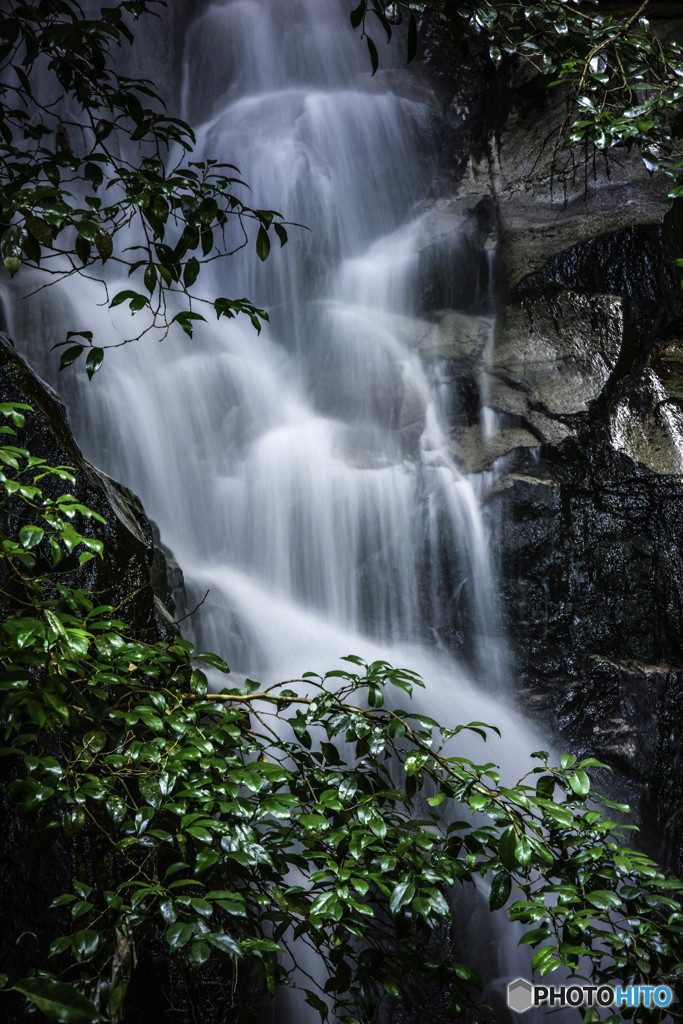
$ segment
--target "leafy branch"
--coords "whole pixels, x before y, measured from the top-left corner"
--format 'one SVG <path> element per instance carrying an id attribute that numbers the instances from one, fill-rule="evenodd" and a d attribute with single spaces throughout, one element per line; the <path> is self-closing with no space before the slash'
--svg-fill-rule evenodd
<path id="1" fill-rule="evenodd" d="M 2 591 L 10 611 L 0 630 L 0 708 L 4 745 L 0 753 L 12 767 L 11 796 L 36 818 L 46 838 L 64 837 L 82 850 L 104 850 L 96 859 L 80 856 L 70 891 L 53 893 L 53 906 L 70 917 L 70 926 L 51 943 L 50 960 L 23 978 L 7 979 L 1 998 L 22 996 L 55 1022 L 121 1024 L 134 965 L 161 942 L 182 972 L 200 972 L 219 959 L 229 1006 L 241 965 L 253 964 L 271 995 L 283 984 L 303 988 L 306 1000 L 322 1015 L 350 1024 L 369 1021 L 383 998 L 419 1004 L 426 984 L 436 984 L 452 993 L 451 1015 L 475 1021 L 488 1019 L 475 994 L 481 980 L 471 964 L 430 954 L 429 938 L 449 924 L 458 889 L 478 877 L 487 879 L 489 907 L 529 926 L 521 941 L 534 949 L 531 965 L 542 977 L 564 964 L 598 982 L 665 982 L 681 992 L 681 883 L 666 879 L 649 858 L 625 845 L 628 826 L 606 818 L 592 802 L 589 770 L 600 762 L 564 755 L 557 767 L 538 751 L 523 779 L 506 786 L 493 762 L 476 763 L 458 748 L 464 733 L 486 738 L 493 728 L 479 722 L 447 728 L 416 710 L 396 705 L 423 682 L 413 672 L 349 655 L 344 668 L 268 686 L 247 679 L 243 686 L 208 691 L 229 670 L 218 654 L 197 653 L 188 641 L 143 642 L 108 608 L 68 583 L 63 561 L 102 555 L 101 545 L 74 526 L 89 511 L 69 496 L 44 497 L 43 479 L 73 479 L 66 467 L 51 468 L 13 443 L 27 408 L 5 402 L 0 481 L 9 515 L 1 539 Z M 314 978 L 301 967 L 301 943 L 315 949 L 323 976 Z"/>
<path id="2" fill-rule="evenodd" d="M 164 0 L 131 0 L 101 9 L 95 18 L 87 18 L 77 0 L 11 0 L 0 24 L 0 251 L 6 271 L 12 276 L 26 266 L 47 276 L 44 286 L 79 275 L 99 281 L 110 309 L 126 302 L 132 315 L 142 312 L 146 319 L 139 332 L 113 345 L 95 345 L 91 331 L 71 331 L 63 342 L 60 369 L 73 364 L 86 352 L 86 368 L 90 377 L 100 368 L 105 348 L 126 344 L 153 331 L 165 338 L 175 324 L 191 337 L 195 323 L 206 319 L 197 309 L 210 305 L 217 318 L 246 314 L 258 332 L 269 316 L 247 298 L 205 297 L 193 290 L 202 268 L 245 247 L 254 236 L 257 256 L 265 261 L 271 248 L 271 230 L 282 246 L 287 242 L 287 225 L 278 211 L 251 208 L 243 199 L 248 189 L 235 166 L 212 160 L 190 160 L 197 142 L 189 124 L 168 114 L 150 81 L 117 74 L 114 49 L 134 41 L 129 21 L 155 14 Z M 101 268 L 108 263 L 126 270 L 134 286 L 110 296 Z"/>
<path id="3" fill-rule="evenodd" d="M 599 0 L 545 0 L 533 3 L 468 0 L 428 0 L 424 3 L 362 0 L 351 14 L 351 24 L 367 38 L 374 72 L 378 65 L 377 49 L 367 31 L 368 22 L 379 22 L 390 40 L 393 25 L 408 17 L 407 58 L 410 62 L 417 51 L 418 18 L 425 9 L 438 15 L 464 47 L 475 38 L 486 42 L 492 63 L 498 67 L 506 58 L 521 57 L 543 76 L 548 89 L 563 89 L 568 101 L 567 115 L 557 130 L 552 160 L 553 168 L 561 146 L 584 142 L 604 152 L 620 147 L 639 146 L 647 169 L 661 172 L 672 179 L 671 197 L 683 195 L 680 179 L 683 166 L 683 46 L 674 39 L 661 38 L 645 16 L 651 0 L 626 4 L 626 10 L 613 13 L 601 9 Z"/>

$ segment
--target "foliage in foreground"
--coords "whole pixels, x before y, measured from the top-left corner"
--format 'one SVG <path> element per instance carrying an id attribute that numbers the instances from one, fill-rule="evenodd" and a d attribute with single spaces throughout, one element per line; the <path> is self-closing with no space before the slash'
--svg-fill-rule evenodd
<path id="1" fill-rule="evenodd" d="M 449 921 L 460 888 L 480 876 L 488 880 L 490 909 L 529 926 L 521 941 L 535 949 L 530 965 L 543 977 L 562 964 L 595 981 L 668 983 L 683 996 L 680 883 L 666 880 L 649 858 L 624 846 L 624 828 L 589 806 L 589 768 L 597 762 L 564 755 L 558 768 L 539 752 L 525 779 L 507 788 L 493 763 L 477 764 L 457 752 L 463 730 L 486 736 L 482 722 L 447 729 L 417 712 L 385 705 L 386 691 L 409 694 L 420 681 L 413 673 L 348 656 L 348 668 L 264 688 L 255 682 L 210 693 L 201 664 L 227 672 L 218 655 L 196 653 L 185 639 L 143 644 L 116 614 L 67 582 L 79 560 L 101 553 L 101 545 L 75 526 L 89 511 L 69 495 L 45 497 L 44 479 L 73 480 L 67 467 L 50 468 L 8 438 L 0 453 L 0 482 L 8 519 L 1 537 L 2 594 L 9 613 L 0 631 L 2 754 L 11 770 L 10 793 L 53 839 L 61 836 L 102 852 L 99 861 L 82 857 L 70 891 L 52 894 L 53 905 L 70 911 L 71 927 L 51 944 L 51 971 L 41 965 L 24 978 L 5 979 L 3 998 L 20 994 L 50 1020 L 76 1024 L 123 1021 L 130 977 L 149 944 L 160 940 L 188 973 L 218 957 L 228 1006 L 240 963 L 256 965 L 271 995 L 284 983 L 304 987 L 307 1001 L 322 1014 L 349 1023 L 369 1020 L 381 998 L 417 999 L 430 980 L 452 991 L 451 1015 L 481 1019 L 472 993 L 481 983 L 471 964 L 429 958 L 429 937 Z M 316 950 L 321 975 L 296 974 L 304 942 Z M 23 427 L 25 407 L 4 403 L 4 435 Z"/>

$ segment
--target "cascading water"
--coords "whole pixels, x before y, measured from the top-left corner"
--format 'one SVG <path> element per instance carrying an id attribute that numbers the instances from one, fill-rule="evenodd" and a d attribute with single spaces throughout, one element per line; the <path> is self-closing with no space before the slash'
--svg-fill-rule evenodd
<path id="1" fill-rule="evenodd" d="M 197 126 L 201 153 L 237 164 L 251 187 L 250 205 L 277 209 L 311 230 L 291 228 L 291 242 L 262 265 L 247 252 L 206 270 L 200 279 L 207 294 L 246 295 L 270 311 L 271 325 L 258 337 L 246 321 L 201 326 L 193 340 L 171 339 L 162 348 L 142 343 L 110 356 L 92 383 L 79 377 L 67 398 L 86 455 L 138 492 L 185 572 L 192 606 L 208 588 L 208 599 L 186 627 L 203 647 L 221 652 L 236 671 L 267 680 L 332 668 L 341 654 L 381 657 L 420 671 L 428 684 L 423 704 L 444 721 L 492 720 L 503 728 L 504 744 L 491 754 L 534 749 L 534 739 L 504 704 L 505 656 L 497 622 L 487 539 L 474 486 L 455 467 L 443 423 L 442 405 L 410 341 L 418 335 L 419 250 L 426 230 L 424 209 L 435 160 L 432 108 L 391 88 L 396 72 L 370 78 L 366 53 L 348 26 L 347 4 L 322 0 L 230 0 L 209 5 L 186 33 L 183 97 L 187 115 Z M 69 328 L 81 323 L 78 307 L 88 296 L 88 283 L 49 296 L 51 323 L 62 314 Z M 86 317 L 99 342 L 117 339 L 123 314 L 93 304 Z M 18 306 L 10 320 L 15 337 L 42 334 Z M 522 970 L 509 947 L 500 958 L 501 983 Z M 453 250 L 453 275 L 468 272 Z"/>

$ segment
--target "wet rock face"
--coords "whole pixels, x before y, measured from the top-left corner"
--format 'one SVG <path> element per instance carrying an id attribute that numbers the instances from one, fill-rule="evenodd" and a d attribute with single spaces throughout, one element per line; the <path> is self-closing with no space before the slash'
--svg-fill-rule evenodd
<path id="1" fill-rule="evenodd" d="M 672 231 L 666 221 L 659 227 L 639 225 L 580 243 L 516 284 L 501 315 L 491 373 L 490 405 L 512 416 L 538 439 L 526 452 L 509 444 L 506 468 L 489 503 L 501 565 L 503 609 L 518 668 L 520 686 L 529 705 L 547 716 L 559 733 L 558 743 L 596 754 L 617 769 L 614 792 L 638 806 L 651 851 L 683 869 L 683 822 L 672 810 L 683 789 L 683 778 L 678 755 L 682 732 L 677 720 L 682 679 L 683 551 L 681 528 L 683 512 L 683 422 L 678 391 L 678 350 L 681 316 L 680 287 L 673 268 Z"/>
<path id="2" fill-rule="evenodd" d="M 679 479 L 654 473 L 588 434 L 579 441 L 571 440 L 542 452 L 535 466 L 526 458 L 517 461 L 517 468 L 503 478 L 490 498 L 489 511 L 493 513 L 499 535 L 506 614 L 524 636 L 523 646 L 535 657 L 551 648 L 564 651 L 568 657 L 583 653 L 602 658 L 637 659 L 650 663 L 679 662 L 683 653 L 683 550 L 678 539 L 683 513 L 683 491 Z"/>
<path id="3" fill-rule="evenodd" d="M 650 480 L 630 488 L 622 479 L 612 497 L 622 504 L 623 512 L 601 506 L 602 495 L 564 500 L 573 488 L 561 487 L 554 501 L 525 494 L 523 486 L 509 492 L 505 514 L 525 518 L 511 527 L 512 538 L 504 541 L 503 601 L 510 635 L 514 637 L 521 700 L 531 713 L 544 717 L 556 731 L 556 746 L 596 756 L 614 768 L 614 775 L 599 779 L 601 790 L 631 805 L 638 814 L 648 850 L 681 874 L 683 827 L 677 810 L 683 791 L 680 763 L 682 692 L 680 637 L 682 568 L 671 520 L 681 519 L 680 495 L 670 486 L 649 488 Z M 642 520 L 634 523 L 623 514 L 642 498 Z"/>
<path id="4" fill-rule="evenodd" d="M 498 306 L 459 303 L 456 289 L 432 286 L 424 314 L 436 324 L 415 343 L 437 382 L 444 382 L 454 454 L 466 472 L 495 471 L 486 507 L 500 567 L 502 612 L 515 659 L 520 694 L 531 712 L 544 716 L 557 732 L 556 746 L 594 753 L 616 768 L 601 784 L 638 807 L 650 850 L 683 871 L 683 769 L 681 765 L 683 682 L 683 305 L 676 258 L 683 254 L 683 212 L 667 198 L 667 181 L 648 172 L 636 152 L 612 152 L 608 158 L 563 150 L 554 161 L 544 144 L 565 114 L 560 96 L 545 93 L 527 70 L 508 65 L 498 83 L 482 52 L 461 56 L 432 21 L 424 28 L 426 66 L 443 106 L 441 190 L 435 203 L 443 222 L 456 217 L 480 268 L 487 250 Z M 483 212 L 488 216 L 485 231 L 471 228 Z"/>
<path id="5" fill-rule="evenodd" d="M 613 447 L 603 430 L 595 427 L 561 443 L 509 456 L 509 467 L 490 495 L 488 511 L 500 562 L 502 606 L 506 629 L 513 645 L 520 697 L 531 713 L 543 715 L 557 733 L 556 745 L 595 755 L 616 769 L 614 776 L 599 780 L 602 788 L 638 810 L 648 850 L 680 872 L 683 868 L 683 819 L 676 809 L 683 792 L 681 711 L 683 699 L 683 488 L 680 477 L 656 472 Z"/>
<path id="6" fill-rule="evenodd" d="M 553 294 L 546 292 L 505 309 L 497 334 L 494 354 L 487 371 L 491 377 L 489 405 L 495 410 L 515 416 L 541 441 L 557 441 L 571 433 L 570 423 L 581 413 L 585 413 L 602 392 L 615 366 L 622 346 L 623 320 L 621 300 L 618 296 L 604 295 L 585 296 L 565 290 Z"/>
<path id="7" fill-rule="evenodd" d="M 638 808 L 650 850 L 680 871 L 683 867 L 683 820 L 672 811 L 683 790 L 679 755 L 683 609 L 683 428 L 677 389 L 677 341 L 681 311 L 679 294 L 672 287 L 666 229 L 635 228 L 581 244 L 522 282 L 514 289 L 499 332 L 503 345 L 494 358 L 491 371 L 503 380 L 492 389 L 492 401 L 515 413 L 543 443 L 527 450 L 510 450 L 506 470 L 489 502 L 501 566 L 504 617 L 513 642 L 521 690 L 530 707 L 546 715 L 559 733 L 558 743 L 598 755 L 618 771 L 614 780 L 603 782 Z M 506 356 L 511 323 L 513 332 L 513 359 Z M 498 372 L 506 358 L 515 374 Z M 632 260 L 639 236 L 641 260 Z M 526 342 L 525 361 L 514 358 Z"/>

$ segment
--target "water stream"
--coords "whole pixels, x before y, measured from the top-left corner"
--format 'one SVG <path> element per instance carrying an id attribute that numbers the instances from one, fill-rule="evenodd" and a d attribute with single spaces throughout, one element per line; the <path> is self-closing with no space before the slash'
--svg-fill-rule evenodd
<path id="1" fill-rule="evenodd" d="M 504 742 L 485 756 L 505 761 L 511 777 L 525 770 L 524 753 L 541 745 L 507 704 L 508 668 L 496 612 L 495 581 L 477 483 L 461 474 L 453 460 L 441 402 L 413 342 L 424 328 L 418 316 L 421 247 L 426 243 L 429 186 L 436 166 L 435 113 L 406 79 L 396 93 L 397 71 L 370 76 L 366 50 L 348 26 L 348 3 L 324 0 L 229 0 L 208 5 L 191 25 L 185 38 L 183 100 L 204 154 L 236 163 L 251 188 L 249 204 L 277 209 L 311 230 L 291 229 L 291 241 L 263 264 L 246 251 L 205 271 L 202 286 L 207 294 L 245 295 L 270 310 L 271 324 L 258 337 L 247 321 L 202 325 L 194 337 L 133 345 L 109 356 L 92 382 L 78 375 L 66 394 L 77 436 L 88 457 L 137 492 L 184 571 L 190 607 L 209 589 L 207 600 L 186 628 L 202 647 L 221 652 L 236 673 L 267 680 L 329 669 L 346 653 L 382 658 L 420 671 L 428 686 L 420 700 L 432 715 L 449 723 L 479 719 L 498 723 Z M 47 305 L 15 306 L 11 326 L 16 336 L 44 346 L 40 324 L 83 321 L 82 305 L 99 342 L 120 336 L 125 314 L 89 304 L 90 284 L 52 293 Z M 493 933 L 486 954 L 499 986 L 525 969 Z M 467 276 L 467 249 L 454 246 L 450 274 Z M 481 296 L 471 295 L 467 311 L 481 312 Z"/>

